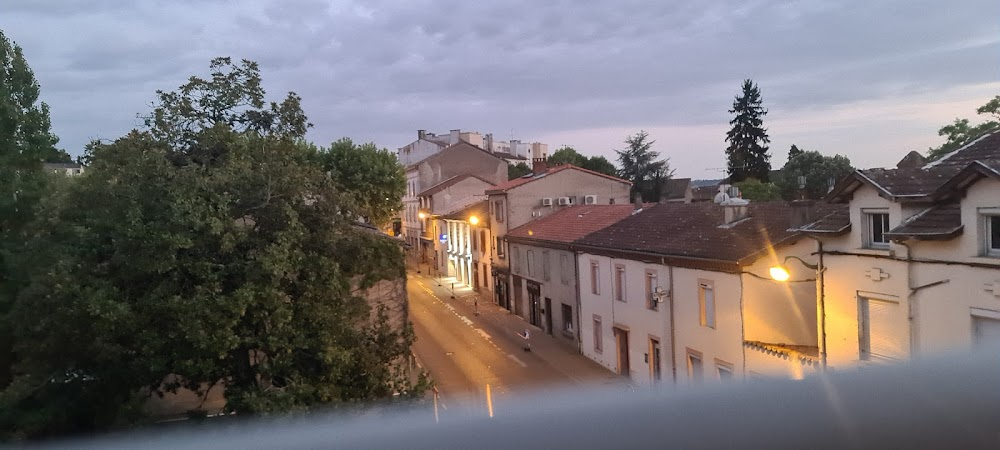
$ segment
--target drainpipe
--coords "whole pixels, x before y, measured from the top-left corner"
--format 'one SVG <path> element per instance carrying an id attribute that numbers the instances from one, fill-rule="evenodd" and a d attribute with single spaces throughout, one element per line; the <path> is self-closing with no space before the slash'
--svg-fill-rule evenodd
<path id="1" fill-rule="evenodd" d="M 946 279 L 937 281 L 920 286 L 914 286 L 913 281 L 913 248 L 908 244 L 899 240 L 898 244 L 904 246 L 907 250 L 906 254 L 907 272 L 907 283 L 908 291 L 907 302 L 910 337 L 910 355 L 911 359 L 915 358 L 918 354 L 919 347 L 918 320 L 919 309 L 917 303 L 918 297 L 917 295 L 920 290 L 949 282 L 951 279 Z"/>
<path id="2" fill-rule="evenodd" d="M 578 344 L 578 351 L 582 354 L 583 350 L 582 343 L 582 332 L 583 328 L 582 324 L 581 301 L 581 290 L 579 278 L 579 253 L 571 248 L 570 251 L 574 257 L 575 288 L 576 292 L 575 300 L 576 302 L 576 309 L 577 327 L 575 331 L 577 344 Z"/>
<path id="3" fill-rule="evenodd" d="M 671 367 L 673 380 L 676 386 L 677 380 L 677 374 L 676 353 L 674 307 L 676 295 L 674 288 L 673 266 L 668 266 L 668 271 L 670 291 L 669 314 L 669 326 L 670 342 L 671 344 L 670 349 Z M 661 265 L 664 265 L 665 260 L 661 256 Z"/>

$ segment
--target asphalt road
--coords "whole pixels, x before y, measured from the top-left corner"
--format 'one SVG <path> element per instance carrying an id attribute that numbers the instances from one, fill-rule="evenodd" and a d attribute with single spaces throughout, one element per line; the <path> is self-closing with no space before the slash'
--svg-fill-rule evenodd
<path id="1" fill-rule="evenodd" d="M 417 339 L 413 346 L 414 353 L 431 376 L 438 390 L 439 411 L 442 416 L 447 416 L 448 410 L 465 409 L 487 413 L 486 389 L 488 384 L 495 413 L 502 413 L 504 402 L 515 396 L 521 398 L 546 388 L 571 386 L 578 383 L 532 352 L 524 352 L 524 341 L 512 330 L 504 328 L 500 321 L 491 319 L 488 313 L 476 317 L 472 308 L 463 300 L 454 300 L 445 295 L 436 295 L 428 286 L 429 280 L 412 276 L 408 282 L 410 313 Z"/>

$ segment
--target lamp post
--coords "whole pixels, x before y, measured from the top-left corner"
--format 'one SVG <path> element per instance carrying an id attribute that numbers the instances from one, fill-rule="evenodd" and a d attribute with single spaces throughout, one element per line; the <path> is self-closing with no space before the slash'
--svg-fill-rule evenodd
<path id="1" fill-rule="evenodd" d="M 418 238 L 418 247 L 417 249 L 419 258 L 418 261 L 418 275 L 420 272 L 420 264 L 424 259 L 423 243 L 422 241 L 425 232 L 424 227 L 424 221 L 427 216 L 423 211 L 418 212 L 418 217 L 420 224 L 420 235 Z"/>
<path id="2" fill-rule="evenodd" d="M 812 264 L 807 262 L 801 258 L 796 256 L 786 256 L 781 264 L 770 268 L 769 271 L 771 278 L 780 282 L 788 282 L 791 276 L 789 271 L 786 265 L 788 261 L 793 259 L 798 261 L 805 267 L 815 271 L 816 275 L 816 287 L 817 315 L 819 338 L 818 340 L 820 361 L 822 370 L 825 371 L 827 366 L 827 349 L 825 304 L 824 277 L 825 268 L 823 264 L 823 258 L 822 243 L 819 243 L 819 249 L 818 253 L 819 257 L 817 264 Z"/>

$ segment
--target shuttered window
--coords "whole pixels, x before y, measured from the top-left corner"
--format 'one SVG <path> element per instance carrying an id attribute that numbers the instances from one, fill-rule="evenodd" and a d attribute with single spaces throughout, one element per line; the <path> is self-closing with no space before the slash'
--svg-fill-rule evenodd
<path id="1" fill-rule="evenodd" d="M 877 361 L 889 361 L 907 358 L 909 343 L 907 318 L 898 302 L 886 300 L 869 298 L 860 298 L 859 324 L 860 352 L 861 359 Z"/>

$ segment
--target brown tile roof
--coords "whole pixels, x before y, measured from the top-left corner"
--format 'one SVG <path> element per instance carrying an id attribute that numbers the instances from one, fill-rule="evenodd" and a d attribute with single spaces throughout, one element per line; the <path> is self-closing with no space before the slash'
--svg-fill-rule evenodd
<path id="1" fill-rule="evenodd" d="M 846 204 L 830 205 L 827 207 L 833 211 L 816 221 L 801 227 L 800 231 L 812 234 L 828 234 L 837 235 L 845 233 L 850 229 L 851 225 L 849 209 Z"/>
<path id="2" fill-rule="evenodd" d="M 614 205 L 582 205 L 565 208 L 516 228 L 507 233 L 508 239 L 543 241 L 562 243 L 570 243 L 591 233 L 606 227 L 631 215 L 634 207 L 630 204 L 618 204 Z"/>
<path id="3" fill-rule="evenodd" d="M 967 166 L 974 161 L 981 161 L 991 166 L 995 164 L 1000 164 L 1000 131 L 993 131 L 983 135 L 957 150 L 944 156 L 940 159 L 923 166 L 926 168 L 939 168 L 951 167 L 956 171 Z"/>
<path id="4" fill-rule="evenodd" d="M 916 151 L 910 151 L 906 156 L 897 163 L 897 168 L 919 168 L 923 166 L 927 163 L 927 159 L 922 155 Z"/>
<path id="5" fill-rule="evenodd" d="M 461 175 L 455 176 L 426 189 L 418 194 L 418 196 L 427 196 L 435 194 L 456 184 L 467 179 L 472 178 L 482 181 L 488 185 L 493 186 L 490 182 L 474 175 L 467 174 L 465 175 Z"/>
<path id="6" fill-rule="evenodd" d="M 520 186 L 547 176 L 570 169 L 579 171 L 624 183 L 631 184 L 629 181 L 586 169 L 570 164 L 566 164 L 550 168 L 540 174 L 516 178 L 507 182 L 495 186 L 487 191 L 487 194 L 496 194 L 503 193 Z"/>
<path id="7" fill-rule="evenodd" d="M 724 227 L 724 207 L 713 203 L 666 203 L 658 204 L 576 241 L 574 245 L 624 252 L 635 252 L 684 259 L 709 260 L 733 264 L 738 264 L 758 258 L 767 252 L 769 248 L 792 239 L 800 233 L 789 229 L 792 206 L 784 202 L 751 203 L 747 206 L 749 218 Z M 819 213 L 829 213 L 827 204 L 817 206 Z"/>
<path id="8" fill-rule="evenodd" d="M 479 147 L 464 141 L 461 141 L 453 145 L 448 146 L 433 154 L 423 159 L 413 163 L 406 167 L 406 169 L 411 169 L 423 163 L 440 158 L 444 155 L 453 151 L 479 151 L 498 159 L 494 154 Z"/>
<path id="9" fill-rule="evenodd" d="M 963 228 L 959 203 L 953 202 L 930 207 L 912 216 L 898 226 L 887 232 L 885 236 L 891 239 L 897 239 L 912 238 L 924 240 L 934 240 L 949 239 L 962 233 Z"/>

